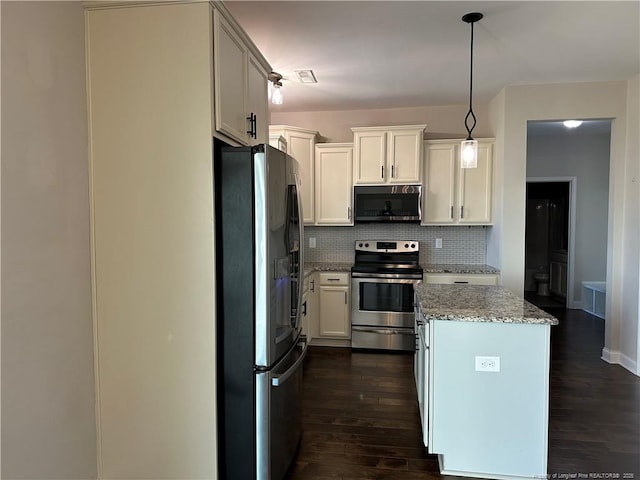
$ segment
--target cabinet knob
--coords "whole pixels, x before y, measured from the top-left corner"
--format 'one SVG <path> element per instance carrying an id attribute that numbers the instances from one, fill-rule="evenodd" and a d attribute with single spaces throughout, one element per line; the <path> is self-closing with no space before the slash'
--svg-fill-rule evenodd
<path id="1" fill-rule="evenodd" d="M 348 301 L 347 297 L 348 295 L 346 291 L 345 290 L 344 295 L 345 305 L 349 304 L 347 303 Z"/>
<path id="2" fill-rule="evenodd" d="M 381 168 L 381 178 L 384 179 L 384 165 L 382 165 Z"/>
<path id="3" fill-rule="evenodd" d="M 395 178 L 395 167 L 393 164 L 391 167 L 391 177 L 394 178 Z"/>
<path id="4" fill-rule="evenodd" d="M 464 214 L 463 212 L 464 206 L 461 206 L 460 209 L 460 217 L 461 219 L 464 218 Z"/>

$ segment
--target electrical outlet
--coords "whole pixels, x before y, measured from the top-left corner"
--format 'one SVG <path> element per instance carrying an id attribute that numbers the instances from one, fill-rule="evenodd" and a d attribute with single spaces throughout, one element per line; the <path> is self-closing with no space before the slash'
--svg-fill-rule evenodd
<path id="1" fill-rule="evenodd" d="M 440 238 L 436 238 L 435 243 L 435 248 L 439 249 L 442 248 L 442 239 Z"/>
<path id="2" fill-rule="evenodd" d="M 500 357 L 490 356 L 475 356 L 475 371 L 494 372 L 500 372 Z"/>
<path id="3" fill-rule="evenodd" d="M 316 248 L 316 237 L 309 237 L 309 247 L 312 248 Z"/>

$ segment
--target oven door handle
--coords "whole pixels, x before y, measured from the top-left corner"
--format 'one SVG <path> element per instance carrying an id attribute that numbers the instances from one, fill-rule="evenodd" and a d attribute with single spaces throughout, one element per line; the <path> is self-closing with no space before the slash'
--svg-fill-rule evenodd
<path id="1" fill-rule="evenodd" d="M 369 277 L 358 276 L 352 273 L 352 279 L 354 282 L 373 283 L 388 283 L 411 284 L 422 284 L 422 278 L 398 278 L 394 276 L 384 277 Z"/>

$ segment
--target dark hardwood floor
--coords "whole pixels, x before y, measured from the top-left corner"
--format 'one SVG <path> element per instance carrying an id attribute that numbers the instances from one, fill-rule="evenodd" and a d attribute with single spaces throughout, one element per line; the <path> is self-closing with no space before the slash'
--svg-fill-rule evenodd
<path id="1" fill-rule="evenodd" d="M 413 356 L 408 354 L 353 352 L 349 349 L 310 347 L 304 373 L 303 426 L 304 430 L 297 456 L 287 476 L 287 480 L 363 480 L 404 480 L 440 478 L 436 456 L 427 454 L 422 444 L 413 372 Z M 550 376 L 550 412 L 548 473 L 559 478 L 617 478 L 588 475 L 614 473 L 624 480 L 624 472 L 632 473 L 636 480 L 640 479 L 640 379 L 618 366 L 610 365 L 600 359 L 604 335 L 604 321 L 578 310 L 553 309 L 549 311 L 559 318 L 560 325 L 552 328 L 552 364 Z"/>

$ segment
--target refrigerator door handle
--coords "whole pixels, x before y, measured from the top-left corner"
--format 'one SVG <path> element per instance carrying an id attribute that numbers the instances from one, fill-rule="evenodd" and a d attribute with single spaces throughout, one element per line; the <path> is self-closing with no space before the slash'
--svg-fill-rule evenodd
<path id="1" fill-rule="evenodd" d="M 301 323 L 301 317 L 302 299 L 304 292 L 304 223 L 301 188 L 301 179 L 297 173 L 294 173 L 294 177 L 296 185 L 296 192 L 298 215 L 299 241 L 298 270 L 296 273 L 296 277 L 298 284 L 298 303 L 296 311 L 297 315 L 295 328 L 298 329 Z"/>
<path id="2" fill-rule="evenodd" d="M 308 345 L 305 341 L 304 343 L 304 347 L 299 357 L 290 368 L 280 375 L 272 377 L 272 386 L 277 387 L 284 384 L 298 369 L 301 365 L 305 358 L 307 353 Z"/>

